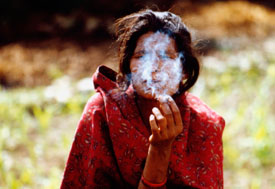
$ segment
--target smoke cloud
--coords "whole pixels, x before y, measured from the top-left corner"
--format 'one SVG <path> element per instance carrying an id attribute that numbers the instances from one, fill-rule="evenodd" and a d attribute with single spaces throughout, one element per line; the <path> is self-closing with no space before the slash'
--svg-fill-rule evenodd
<path id="1" fill-rule="evenodd" d="M 177 53 L 177 56 L 172 58 L 167 54 L 167 49 L 170 44 L 171 46 L 171 38 L 167 35 L 159 41 L 158 35 L 152 35 L 144 40 L 144 52 L 143 56 L 139 58 L 139 62 L 138 67 L 136 71 L 132 73 L 132 82 L 136 85 L 144 86 L 143 88 L 144 92 L 149 93 L 155 98 L 157 99 L 161 96 L 168 96 L 173 90 L 173 94 L 177 92 L 178 88 L 177 87 L 180 82 L 181 82 L 182 78 L 182 64 L 181 59 L 184 56 L 180 53 Z"/>

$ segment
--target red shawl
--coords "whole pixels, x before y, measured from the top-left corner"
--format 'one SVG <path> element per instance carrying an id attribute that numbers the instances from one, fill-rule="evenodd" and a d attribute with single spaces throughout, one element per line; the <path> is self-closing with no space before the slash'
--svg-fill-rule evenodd
<path id="1" fill-rule="evenodd" d="M 85 108 L 79 123 L 66 166 L 62 183 L 60 188 L 137 188 L 145 163 L 149 144 L 148 139 L 151 134 L 150 129 L 145 126 L 136 105 L 134 89 L 130 86 L 126 92 L 120 93 L 115 92 L 117 87 L 115 80 L 116 73 L 107 67 L 100 66 L 93 77 L 94 83 L 97 93 L 90 98 Z M 187 92 L 175 98 L 175 100 L 182 114 L 184 125 L 183 132 L 174 140 L 169 166 L 167 173 L 168 179 L 166 186 L 169 188 L 182 188 L 186 187 L 199 188 L 223 188 L 223 159 L 222 134 L 225 124 L 224 119 L 211 109 L 198 98 Z"/>

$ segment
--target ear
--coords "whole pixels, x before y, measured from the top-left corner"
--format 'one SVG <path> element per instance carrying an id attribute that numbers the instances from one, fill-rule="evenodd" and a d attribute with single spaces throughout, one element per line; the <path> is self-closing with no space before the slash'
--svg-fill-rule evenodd
<path id="1" fill-rule="evenodd" d="M 182 86 L 186 84 L 188 78 L 188 74 L 184 72 L 183 72 L 181 80 L 181 84 Z"/>
<path id="2" fill-rule="evenodd" d="M 188 74 L 184 72 L 182 74 L 182 79 L 181 80 L 183 81 L 187 79 L 188 79 Z"/>

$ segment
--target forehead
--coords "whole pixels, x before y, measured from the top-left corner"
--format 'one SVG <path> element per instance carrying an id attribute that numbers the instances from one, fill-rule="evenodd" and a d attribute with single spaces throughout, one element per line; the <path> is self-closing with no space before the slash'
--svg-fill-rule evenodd
<path id="1" fill-rule="evenodd" d="M 136 49 L 134 50 L 148 49 L 152 50 L 152 48 L 164 48 L 167 50 L 177 51 L 176 43 L 174 39 L 168 36 L 167 34 L 159 32 L 155 32 L 155 33 L 150 31 L 140 36 L 137 42 Z"/>

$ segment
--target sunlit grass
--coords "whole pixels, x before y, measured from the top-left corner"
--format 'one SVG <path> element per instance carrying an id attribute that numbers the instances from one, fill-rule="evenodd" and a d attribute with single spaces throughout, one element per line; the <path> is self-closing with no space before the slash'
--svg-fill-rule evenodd
<path id="1" fill-rule="evenodd" d="M 223 116 L 227 122 L 223 137 L 224 147 L 224 175 L 226 188 L 275 188 L 274 180 L 275 176 L 274 142 L 275 130 L 274 124 L 275 120 L 275 54 L 263 48 L 256 50 L 252 48 L 236 52 L 221 49 L 214 54 L 202 58 L 202 70 L 199 81 L 191 91 L 197 95 L 211 107 Z M 90 90 L 85 90 L 85 86 L 92 85 L 90 81 L 72 82 L 68 77 L 63 77 L 55 81 L 51 87 L 22 88 L 8 90 L 0 89 L 0 188 L 58 188 L 62 177 L 65 164 L 74 135 L 75 130 L 85 104 L 89 97 L 94 93 Z"/>
<path id="2" fill-rule="evenodd" d="M 1 90 L 0 95 L 1 106 L 0 111 L 0 188 L 58 188 L 62 176 L 66 158 L 67 158 L 78 120 L 79 119 L 86 101 L 92 93 L 91 91 L 82 92 L 75 90 L 75 94 L 65 101 L 59 102 L 53 98 L 47 98 L 45 94 L 46 89 L 41 87 L 32 89 L 23 89 Z"/>
<path id="3" fill-rule="evenodd" d="M 275 67 L 274 54 L 263 50 L 256 51 L 249 49 L 237 52 L 225 53 L 220 52 L 218 57 L 211 57 L 211 61 L 207 60 L 210 57 L 205 57 L 206 61 L 202 61 L 204 67 L 200 78 L 193 91 L 199 96 L 208 104 L 225 117 L 226 125 L 223 136 L 224 148 L 224 161 L 225 183 L 225 188 L 275 188 L 275 161 L 274 157 L 275 151 L 274 145 L 275 127 L 274 128 L 275 118 L 274 112 L 275 108 Z"/>

